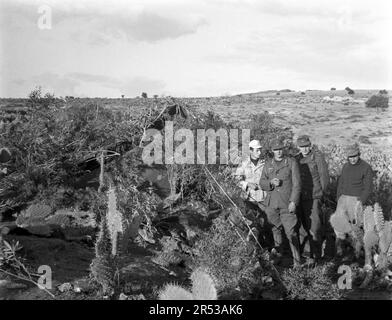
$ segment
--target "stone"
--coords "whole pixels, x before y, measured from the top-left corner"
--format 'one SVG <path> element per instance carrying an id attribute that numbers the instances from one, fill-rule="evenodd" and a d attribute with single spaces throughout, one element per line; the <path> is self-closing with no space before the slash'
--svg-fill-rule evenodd
<path id="1" fill-rule="evenodd" d="M 128 298 L 128 296 L 123 293 L 122 292 L 119 296 L 119 300 L 127 300 Z"/>
<path id="2" fill-rule="evenodd" d="M 58 286 L 58 290 L 62 293 L 72 290 L 72 284 L 70 283 L 63 283 L 62 285 Z"/>
<path id="3" fill-rule="evenodd" d="M 79 292 L 85 292 L 83 293 L 91 292 L 93 289 L 92 285 L 88 279 L 80 279 L 73 282 L 74 290 L 76 293 L 75 289 L 76 290 Z"/>
<path id="4" fill-rule="evenodd" d="M 28 230 L 31 234 L 49 237 L 51 236 L 62 235 L 67 240 L 83 240 L 91 236 L 95 235 L 97 227 L 94 217 L 94 213 L 87 211 L 81 211 L 70 209 L 63 209 L 56 211 L 53 215 L 49 206 L 39 204 L 31 206 L 26 210 L 21 212 L 18 216 L 16 222 L 16 226 Z"/>
<path id="5" fill-rule="evenodd" d="M 143 294 L 139 294 L 137 295 L 130 295 L 128 298 L 128 300 L 146 300 L 145 296 Z"/>

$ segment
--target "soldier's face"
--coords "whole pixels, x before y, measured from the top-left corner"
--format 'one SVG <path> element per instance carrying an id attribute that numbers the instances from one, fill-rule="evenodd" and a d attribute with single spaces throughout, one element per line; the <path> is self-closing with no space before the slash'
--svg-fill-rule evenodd
<path id="1" fill-rule="evenodd" d="M 283 156 L 283 149 L 275 149 L 273 150 L 274 158 L 278 160 L 282 158 Z"/>
<path id="2" fill-rule="evenodd" d="M 250 148 L 250 154 L 251 158 L 255 160 L 260 159 L 261 155 L 261 148 Z"/>
<path id="3" fill-rule="evenodd" d="M 303 155 L 305 156 L 309 154 L 311 150 L 311 145 L 307 145 L 309 146 L 299 147 L 300 151 L 302 154 Z"/>
<path id="4" fill-rule="evenodd" d="M 350 164 L 355 165 L 359 160 L 359 155 L 355 155 L 357 156 L 349 157 L 348 158 L 348 159 L 350 163 Z"/>

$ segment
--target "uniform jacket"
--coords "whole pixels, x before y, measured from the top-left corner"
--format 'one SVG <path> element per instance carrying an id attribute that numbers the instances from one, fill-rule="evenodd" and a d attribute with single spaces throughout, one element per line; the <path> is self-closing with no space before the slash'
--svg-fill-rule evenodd
<path id="1" fill-rule="evenodd" d="M 301 178 L 301 199 L 320 199 L 327 188 L 329 181 L 328 166 L 326 162 L 323 154 L 318 150 L 313 150 L 305 157 L 300 153 L 296 156 L 299 166 Z"/>
<path id="2" fill-rule="evenodd" d="M 247 186 L 249 182 L 259 184 L 262 172 L 265 162 L 261 158 L 256 166 L 251 162 L 250 157 L 244 161 L 240 164 L 236 170 L 235 175 L 239 180 L 238 184 L 243 191 L 242 195 L 243 199 L 248 200 L 254 202 L 263 202 L 266 196 L 266 192 L 262 190 L 260 186 L 258 190 L 248 190 Z"/>
<path id="3" fill-rule="evenodd" d="M 278 162 L 273 159 L 268 160 L 265 165 L 261 176 L 260 183 L 263 190 L 267 191 L 267 196 L 265 201 L 265 205 L 275 208 L 283 208 L 287 209 L 290 202 L 294 202 L 298 206 L 300 196 L 301 184 L 299 168 L 296 159 L 287 157 L 284 157 L 282 161 Z M 277 187 L 272 186 L 270 182 L 273 178 L 277 178 L 281 180 L 281 185 Z"/>
<path id="4" fill-rule="evenodd" d="M 342 195 L 356 196 L 360 199 L 362 203 L 365 203 L 369 197 L 371 193 L 373 185 L 373 172 L 371 167 L 368 163 L 361 159 L 354 165 L 348 162 L 343 166 L 341 175 L 339 178 L 337 192 L 337 200 Z"/>

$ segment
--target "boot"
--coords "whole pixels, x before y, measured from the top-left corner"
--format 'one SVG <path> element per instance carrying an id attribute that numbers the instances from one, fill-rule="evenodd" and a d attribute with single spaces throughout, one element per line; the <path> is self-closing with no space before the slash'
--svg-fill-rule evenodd
<path id="1" fill-rule="evenodd" d="M 314 261 L 314 263 L 320 262 L 319 261 L 321 257 L 321 243 L 312 239 L 309 240 L 310 246 L 311 257 Z"/>
<path id="2" fill-rule="evenodd" d="M 293 267 L 296 268 L 301 267 L 301 257 L 300 252 L 298 246 L 297 246 L 292 243 L 290 243 L 290 246 L 293 259 Z"/>
<path id="3" fill-rule="evenodd" d="M 335 247 L 336 249 L 335 258 L 342 258 L 343 254 L 344 254 L 343 241 L 342 239 L 338 238 L 336 238 Z"/>
<path id="4" fill-rule="evenodd" d="M 279 265 L 282 261 L 282 255 L 277 248 L 273 248 L 271 251 L 271 255 L 270 256 L 273 264 L 275 265 Z"/>

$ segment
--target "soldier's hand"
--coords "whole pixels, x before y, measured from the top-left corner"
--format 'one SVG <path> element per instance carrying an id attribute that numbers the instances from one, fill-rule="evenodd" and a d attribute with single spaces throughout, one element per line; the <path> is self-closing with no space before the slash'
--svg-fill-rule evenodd
<path id="1" fill-rule="evenodd" d="M 252 183 L 250 181 L 247 185 L 248 189 L 252 190 L 256 190 L 258 189 L 258 185 L 256 183 Z"/>
<path id="2" fill-rule="evenodd" d="M 277 178 L 273 178 L 270 183 L 272 183 L 270 184 L 276 187 L 278 187 L 280 184 L 280 180 Z"/>
<path id="3" fill-rule="evenodd" d="M 290 213 L 294 213 L 296 209 L 296 204 L 294 202 L 290 202 L 288 208 L 288 209 Z"/>

